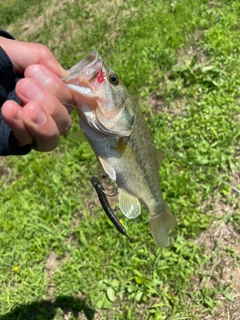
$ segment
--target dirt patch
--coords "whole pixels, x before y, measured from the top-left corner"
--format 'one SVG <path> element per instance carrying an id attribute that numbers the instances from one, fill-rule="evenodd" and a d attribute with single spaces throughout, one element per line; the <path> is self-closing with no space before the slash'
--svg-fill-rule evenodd
<path id="1" fill-rule="evenodd" d="M 208 63 L 208 58 L 206 52 L 198 46 L 198 44 L 201 40 L 203 37 L 203 31 L 199 30 L 197 30 L 194 34 L 192 38 L 192 42 L 193 44 L 189 46 L 181 48 L 178 53 L 177 60 L 177 64 L 182 67 L 186 64 L 186 61 L 188 63 L 194 59 L 194 57 L 197 57 L 196 65 L 199 66 Z"/>
<path id="2" fill-rule="evenodd" d="M 38 16 L 34 13 L 34 9 L 26 16 L 8 27 L 8 31 L 13 34 L 16 33 L 21 41 L 27 41 L 33 36 L 37 34 L 45 33 L 47 32 L 50 35 L 45 40 L 44 44 L 54 51 L 55 56 L 61 55 L 61 50 L 65 50 L 62 44 L 63 40 L 65 42 L 64 46 L 72 45 L 72 41 L 75 37 L 79 37 L 81 40 L 81 33 L 88 33 L 88 27 L 92 22 L 108 12 L 117 12 L 116 8 L 124 4 L 123 0 L 114 1 L 114 3 L 100 0 L 90 4 L 88 2 L 84 3 L 78 2 L 74 0 L 53 0 L 44 10 L 44 12 Z M 109 30 L 106 36 L 108 42 L 113 43 L 118 34 L 119 29 L 116 19 L 120 19 L 118 14 L 113 14 L 108 18 Z M 52 17 L 62 22 L 54 26 L 51 24 Z M 74 7 L 79 14 L 78 18 L 72 18 Z M 130 12 L 126 11 L 121 11 L 124 16 L 130 16 Z M 72 7 L 72 13 L 68 16 L 69 7 Z M 41 41 L 41 36 L 35 41 Z"/>
<path id="3" fill-rule="evenodd" d="M 7 164 L 6 158 L 2 157 L 0 157 L 0 177 L 2 181 L 8 184 L 12 182 L 13 181 L 12 176 L 12 171 L 11 169 Z"/>
<path id="4" fill-rule="evenodd" d="M 55 286 L 55 284 L 51 282 L 53 276 L 57 269 L 59 269 L 60 265 L 68 258 L 60 259 L 55 252 L 51 251 L 47 259 L 46 264 L 45 270 L 47 279 L 48 285 L 46 296 L 49 299 L 53 297 L 53 293 Z"/>
<path id="5" fill-rule="evenodd" d="M 163 98 L 155 96 L 148 98 L 147 103 L 149 106 L 153 106 L 151 108 L 151 114 L 167 113 L 171 114 L 173 117 L 182 116 L 187 116 L 187 112 L 186 112 L 185 108 L 187 104 L 187 100 L 186 98 L 176 99 L 174 101 L 170 106 L 166 103 L 165 103 Z"/>
<path id="6" fill-rule="evenodd" d="M 235 320 L 240 319 L 240 268 L 238 264 L 238 260 L 240 255 L 240 234 L 235 225 L 230 222 L 232 217 L 237 213 L 238 207 L 239 195 L 236 191 L 232 191 L 233 205 L 227 205 L 222 202 L 220 198 L 216 197 L 210 200 L 214 209 L 212 212 L 214 222 L 210 226 L 206 231 L 202 233 L 195 241 L 199 246 L 203 247 L 206 255 L 210 257 L 200 271 L 200 276 L 196 277 L 192 280 L 194 292 L 202 288 L 207 288 L 211 289 L 216 288 L 221 289 L 217 299 L 222 304 L 214 309 L 214 315 L 209 314 L 208 312 L 204 313 L 203 309 L 198 311 L 201 315 L 199 319 L 223 320 L 230 319 Z M 236 181 L 232 184 L 236 186 L 240 176 L 240 170 L 236 175 Z"/>
<path id="7" fill-rule="evenodd" d="M 191 46 L 187 48 L 188 49 L 184 48 L 180 49 L 179 52 L 177 61 L 178 65 L 183 67 L 186 63 L 187 61 L 188 63 L 191 61 L 196 57 L 197 58 L 196 65 L 197 66 L 203 65 L 207 63 L 208 61 L 208 59 L 206 54 L 203 50 L 193 47 L 195 46 Z"/>
<path id="8" fill-rule="evenodd" d="M 8 169 L 5 158 L 1 157 L 0 160 L 0 176 L 2 177 L 3 175 L 7 176 L 9 175 L 11 171 L 9 167 Z"/>
<path id="9" fill-rule="evenodd" d="M 22 28 L 23 29 L 22 38 L 25 39 L 30 35 L 37 33 L 38 30 L 44 27 L 44 23 L 47 21 L 49 21 L 54 14 L 55 14 L 57 10 L 58 12 L 63 9 L 63 8 L 67 3 L 71 5 L 72 4 L 74 3 L 74 0 L 64 0 L 58 1 L 60 0 L 54 0 L 49 7 L 47 7 L 44 13 L 44 15 L 40 15 L 39 17 L 35 19 L 34 23 L 30 22 L 25 23 Z"/>
<path id="10" fill-rule="evenodd" d="M 73 4 L 75 0 L 53 0 L 49 6 L 45 9 L 44 13 L 37 17 L 34 17 L 34 12 L 30 15 L 29 16 L 27 21 L 26 23 L 26 19 L 23 19 L 23 21 L 20 21 L 21 36 L 21 40 L 23 41 L 27 41 L 28 37 L 36 33 L 41 29 L 43 28 L 46 21 L 50 21 L 52 17 L 57 12 L 58 12 L 63 9 L 66 4 Z M 14 30 L 15 24 L 13 24 L 8 27 L 8 32 L 12 33 Z"/>

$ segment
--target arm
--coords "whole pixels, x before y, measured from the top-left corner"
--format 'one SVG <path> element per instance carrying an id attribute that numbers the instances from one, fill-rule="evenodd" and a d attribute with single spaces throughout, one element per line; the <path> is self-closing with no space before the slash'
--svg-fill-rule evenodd
<path id="1" fill-rule="evenodd" d="M 0 46 L 0 107 L 7 100 L 11 99 L 15 101 L 20 104 L 21 102 L 17 96 L 15 92 L 15 82 L 19 80 L 14 71 L 13 66 L 9 58 L 3 49 Z M 2 117 L 2 113 L 0 113 L 0 155 L 7 155 L 12 154 L 19 155 L 28 153 L 32 148 L 28 145 L 20 147 L 12 131 Z M 4 31 L 0 30 L 0 36 L 2 35 L 11 39 L 11 35 L 10 35 Z M 21 77 L 21 75 L 18 76 Z"/>

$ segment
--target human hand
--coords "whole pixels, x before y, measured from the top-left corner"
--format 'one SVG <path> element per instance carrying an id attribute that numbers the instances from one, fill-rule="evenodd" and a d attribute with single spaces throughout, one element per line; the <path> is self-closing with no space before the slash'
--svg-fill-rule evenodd
<path id="1" fill-rule="evenodd" d="M 49 151 L 55 148 L 58 144 L 60 135 L 66 134 L 71 127 L 71 119 L 64 105 L 70 105 L 73 103 L 71 94 L 66 86 L 59 77 L 67 76 L 67 72 L 62 68 L 48 48 L 40 44 L 21 42 L 0 37 L 0 44 L 10 58 L 13 64 L 15 72 L 20 73 L 24 73 L 25 78 L 21 79 L 16 86 L 16 93 L 22 102 L 22 106 L 11 100 L 5 102 L 2 107 L 2 115 L 4 119 L 13 132 L 20 145 L 32 144 L 33 149 L 40 151 Z"/>

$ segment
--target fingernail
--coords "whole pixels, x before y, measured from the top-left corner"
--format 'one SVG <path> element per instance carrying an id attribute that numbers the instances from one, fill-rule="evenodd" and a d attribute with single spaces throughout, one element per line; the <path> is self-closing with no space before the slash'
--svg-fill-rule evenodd
<path id="1" fill-rule="evenodd" d="M 19 120 L 21 117 L 21 112 L 19 108 L 19 107 L 16 106 L 12 104 L 11 103 L 8 107 L 9 111 L 11 110 L 12 116 L 15 120 Z"/>
<path id="2" fill-rule="evenodd" d="M 60 77 L 63 77 L 61 78 L 65 77 L 69 76 L 69 75 L 66 70 L 61 67 L 60 73 Z"/>
<path id="3" fill-rule="evenodd" d="M 40 82 L 41 83 L 45 82 L 48 78 L 49 76 L 46 70 L 45 71 L 42 67 L 38 66 L 33 66 L 28 69 L 28 77 L 33 78 Z"/>
<path id="4" fill-rule="evenodd" d="M 38 125 L 42 125 L 45 124 L 46 120 L 46 116 L 44 112 L 40 106 L 38 106 L 35 112 L 31 118 L 31 119 L 34 123 Z"/>
<path id="5" fill-rule="evenodd" d="M 34 101 L 34 100 L 38 100 L 42 95 L 42 91 L 33 81 L 29 80 L 25 82 L 24 82 L 21 87 L 23 94 L 27 99 Z"/>
<path id="6" fill-rule="evenodd" d="M 20 109 L 18 108 L 20 107 L 14 106 L 14 116 L 15 120 L 19 120 L 21 117 L 22 113 Z"/>

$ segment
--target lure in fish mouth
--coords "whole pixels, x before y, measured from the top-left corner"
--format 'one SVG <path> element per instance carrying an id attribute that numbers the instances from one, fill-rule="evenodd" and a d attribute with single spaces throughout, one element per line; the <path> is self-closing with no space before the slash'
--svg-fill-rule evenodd
<path id="1" fill-rule="evenodd" d="M 141 206 L 140 202 L 142 202 L 148 211 L 149 223 L 154 240 L 159 247 L 165 247 L 169 244 L 168 235 L 169 230 L 176 226 L 176 222 L 175 218 L 168 208 L 162 198 L 159 179 L 159 167 L 164 156 L 154 147 L 152 137 L 144 119 L 139 109 L 116 73 L 99 58 L 97 51 L 92 51 L 87 57 L 68 70 L 69 76 L 63 79 L 72 94 L 79 116 L 80 126 L 87 139 L 100 162 L 105 172 L 118 184 L 120 209 L 125 216 L 129 218 L 134 218 L 141 214 Z"/>

